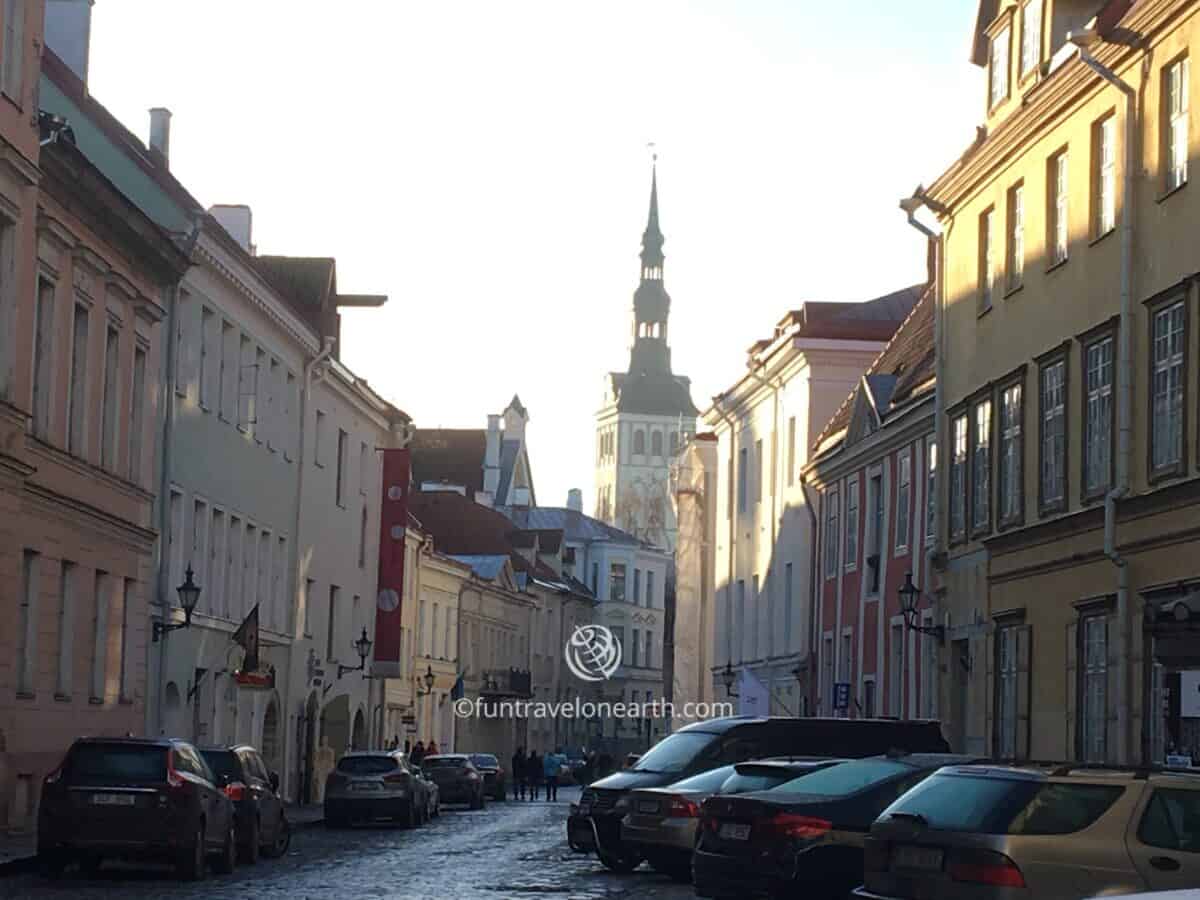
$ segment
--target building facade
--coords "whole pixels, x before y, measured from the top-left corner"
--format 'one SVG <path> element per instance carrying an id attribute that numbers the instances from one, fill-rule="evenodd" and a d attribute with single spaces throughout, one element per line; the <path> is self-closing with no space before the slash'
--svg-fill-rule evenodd
<path id="1" fill-rule="evenodd" d="M 811 302 L 781 318 L 772 336 L 750 347 L 746 374 L 716 398 L 703 417 L 717 438 L 714 649 L 713 676 L 718 700 L 726 697 L 725 679 L 736 678 L 739 709 L 746 714 L 805 714 L 811 676 L 811 629 L 814 510 L 800 478 L 813 442 L 916 303 L 918 288 L 909 288 L 859 304 Z"/>
<path id="2" fill-rule="evenodd" d="M 674 550 L 676 529 L 669 482 L 670 463 L 690 434 L 694 434 L 697 411 L 690 398 L 690 379 L 672 373 L 668 326 L 671 300 L 664 286 L 664 237 L 659 226 L 656 170 L 653 175 L 648 221 L 642 240 L 640 284 L 634 294 L 632 343 L 628 371 L 606 375 L 603 404 L 596 418 L 595 516 L 652 545 Z"/>
<path id="3" fill-rule="evenodd" d="M 1075 2 L 1048 0 L 1042 3 L 981 2 L 971 60 L 988 72 L 986 124 L 967 153 L 909 203 L 934 213 L 944 262 L 939 299 L 943 375 L 937 423 L 946 479 L 938 541 L 945 554 L 938 599 L 949 630 L 942 667 L 965 673 L 942 684 L 942 708 L 955 748 L 1007 757 L 1161 762 L 1170 745 L 1189 753 L 1200 745 L 1194 724 L 1178 712 L 1179 685 L 1200 667 L 1194 630 L 1200 608 L 1197 424 L 1198 323 L 1196 255 L 1184 239 L 1200 209 L 1187 187 L 1196 144 L 1189 53 L 1200 38 L 1200 3 Z"/>

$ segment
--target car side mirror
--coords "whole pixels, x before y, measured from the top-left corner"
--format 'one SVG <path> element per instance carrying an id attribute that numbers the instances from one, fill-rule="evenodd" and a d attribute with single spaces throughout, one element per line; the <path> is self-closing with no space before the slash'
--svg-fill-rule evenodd
<path id="1" fill-rule="evenodd" d="M 272 771 L 269 775 L 269 782 L 273 791 L 278 791 L 280 783 L 280 778 L 278 772 Z"/>

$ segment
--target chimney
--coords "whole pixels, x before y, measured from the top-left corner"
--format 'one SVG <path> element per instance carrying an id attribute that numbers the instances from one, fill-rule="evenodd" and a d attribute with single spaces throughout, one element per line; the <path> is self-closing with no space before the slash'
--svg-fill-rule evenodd
<path id="1" fill-rule="evenodd" d="M 483 490 L 488 493 L 494 498 L 499 488 L 501 435 L 500 426 L 501 417 L 497 415 L 488 415 L 483 472 Z"/>
<path id="2" fill-rule="evenodd" d="M 568 491 L 567 500 L 567 508 L 572 511 L 582 513 L 583 507 L 582 490 L 577 488 L 573 488 Z"/>
<path id="3" fill-rule="evenodd" d="M 165 166 L 169 167 L 170 120 L 172 113 L 164 107 L 156 107 L 149 110 L 150 114 L 150 128 L 149 145 L 152 155 L 156 155 Z"/>
<path id="4" fill-rule="evenodd" d="M 252 213 L 249 206 L 242 204 L 221 204 L 210 207 L 209 213 L 234 239 L 247 253 L 254 255 L 256 250 L 251 240 L 252 232 Z"/>
<path id="5" fill-rule="evenodd" d="M 88 79 L 92 0 L 45 0 L 44 43 L 57 55 L 86 86 Z"/>

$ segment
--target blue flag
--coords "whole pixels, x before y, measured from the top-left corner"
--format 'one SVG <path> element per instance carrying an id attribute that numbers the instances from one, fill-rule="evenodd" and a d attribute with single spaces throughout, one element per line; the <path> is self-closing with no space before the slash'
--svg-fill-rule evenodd
<path id="1" fill-rule="evenodd" d="M 459 673 L 450 695 L 452 700 L 457 700 L 463 698 L 465 695 L 464 678 L 462 673 Z"/>

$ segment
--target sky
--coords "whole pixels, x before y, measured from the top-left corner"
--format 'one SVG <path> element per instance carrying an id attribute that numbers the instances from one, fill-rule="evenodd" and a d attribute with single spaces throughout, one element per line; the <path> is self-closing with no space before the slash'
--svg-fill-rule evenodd
<path id="1" fill-rule="evenodd" d="M 341 292 L 388 294 L 384 309 L 344 311 L 341 359 L 423 427 L 479 427 L 518 394 L 531 415 L 528 438 L 538 503 L 563 506 L 568 488 L 581 487 L 591 509 L 595 417 L 606 372 L 626 369 L 641 235 L 647 214 L 651 152 L 657 152 L 674 370 L 692 378 L 693 400 L 701 410 L 745 370 L 745 349 L 806 300 L 862 301 L 925 279 L 925 249 L 896 206 L 918 184 L 932 181 L 969 145 L 984 108 L 982 73 L 966 60 L 976 4 L 970 0 L 722 0 L 457 0 L 343 0 L 336 4 L 303 0 L 98 0 L 94 5 L 89 90 L 143 140 L 150 106 L 172 109 L 171 170 L 203 204 L 243 203 L 251 205 L 259 253 L 335 256 Z"/>

